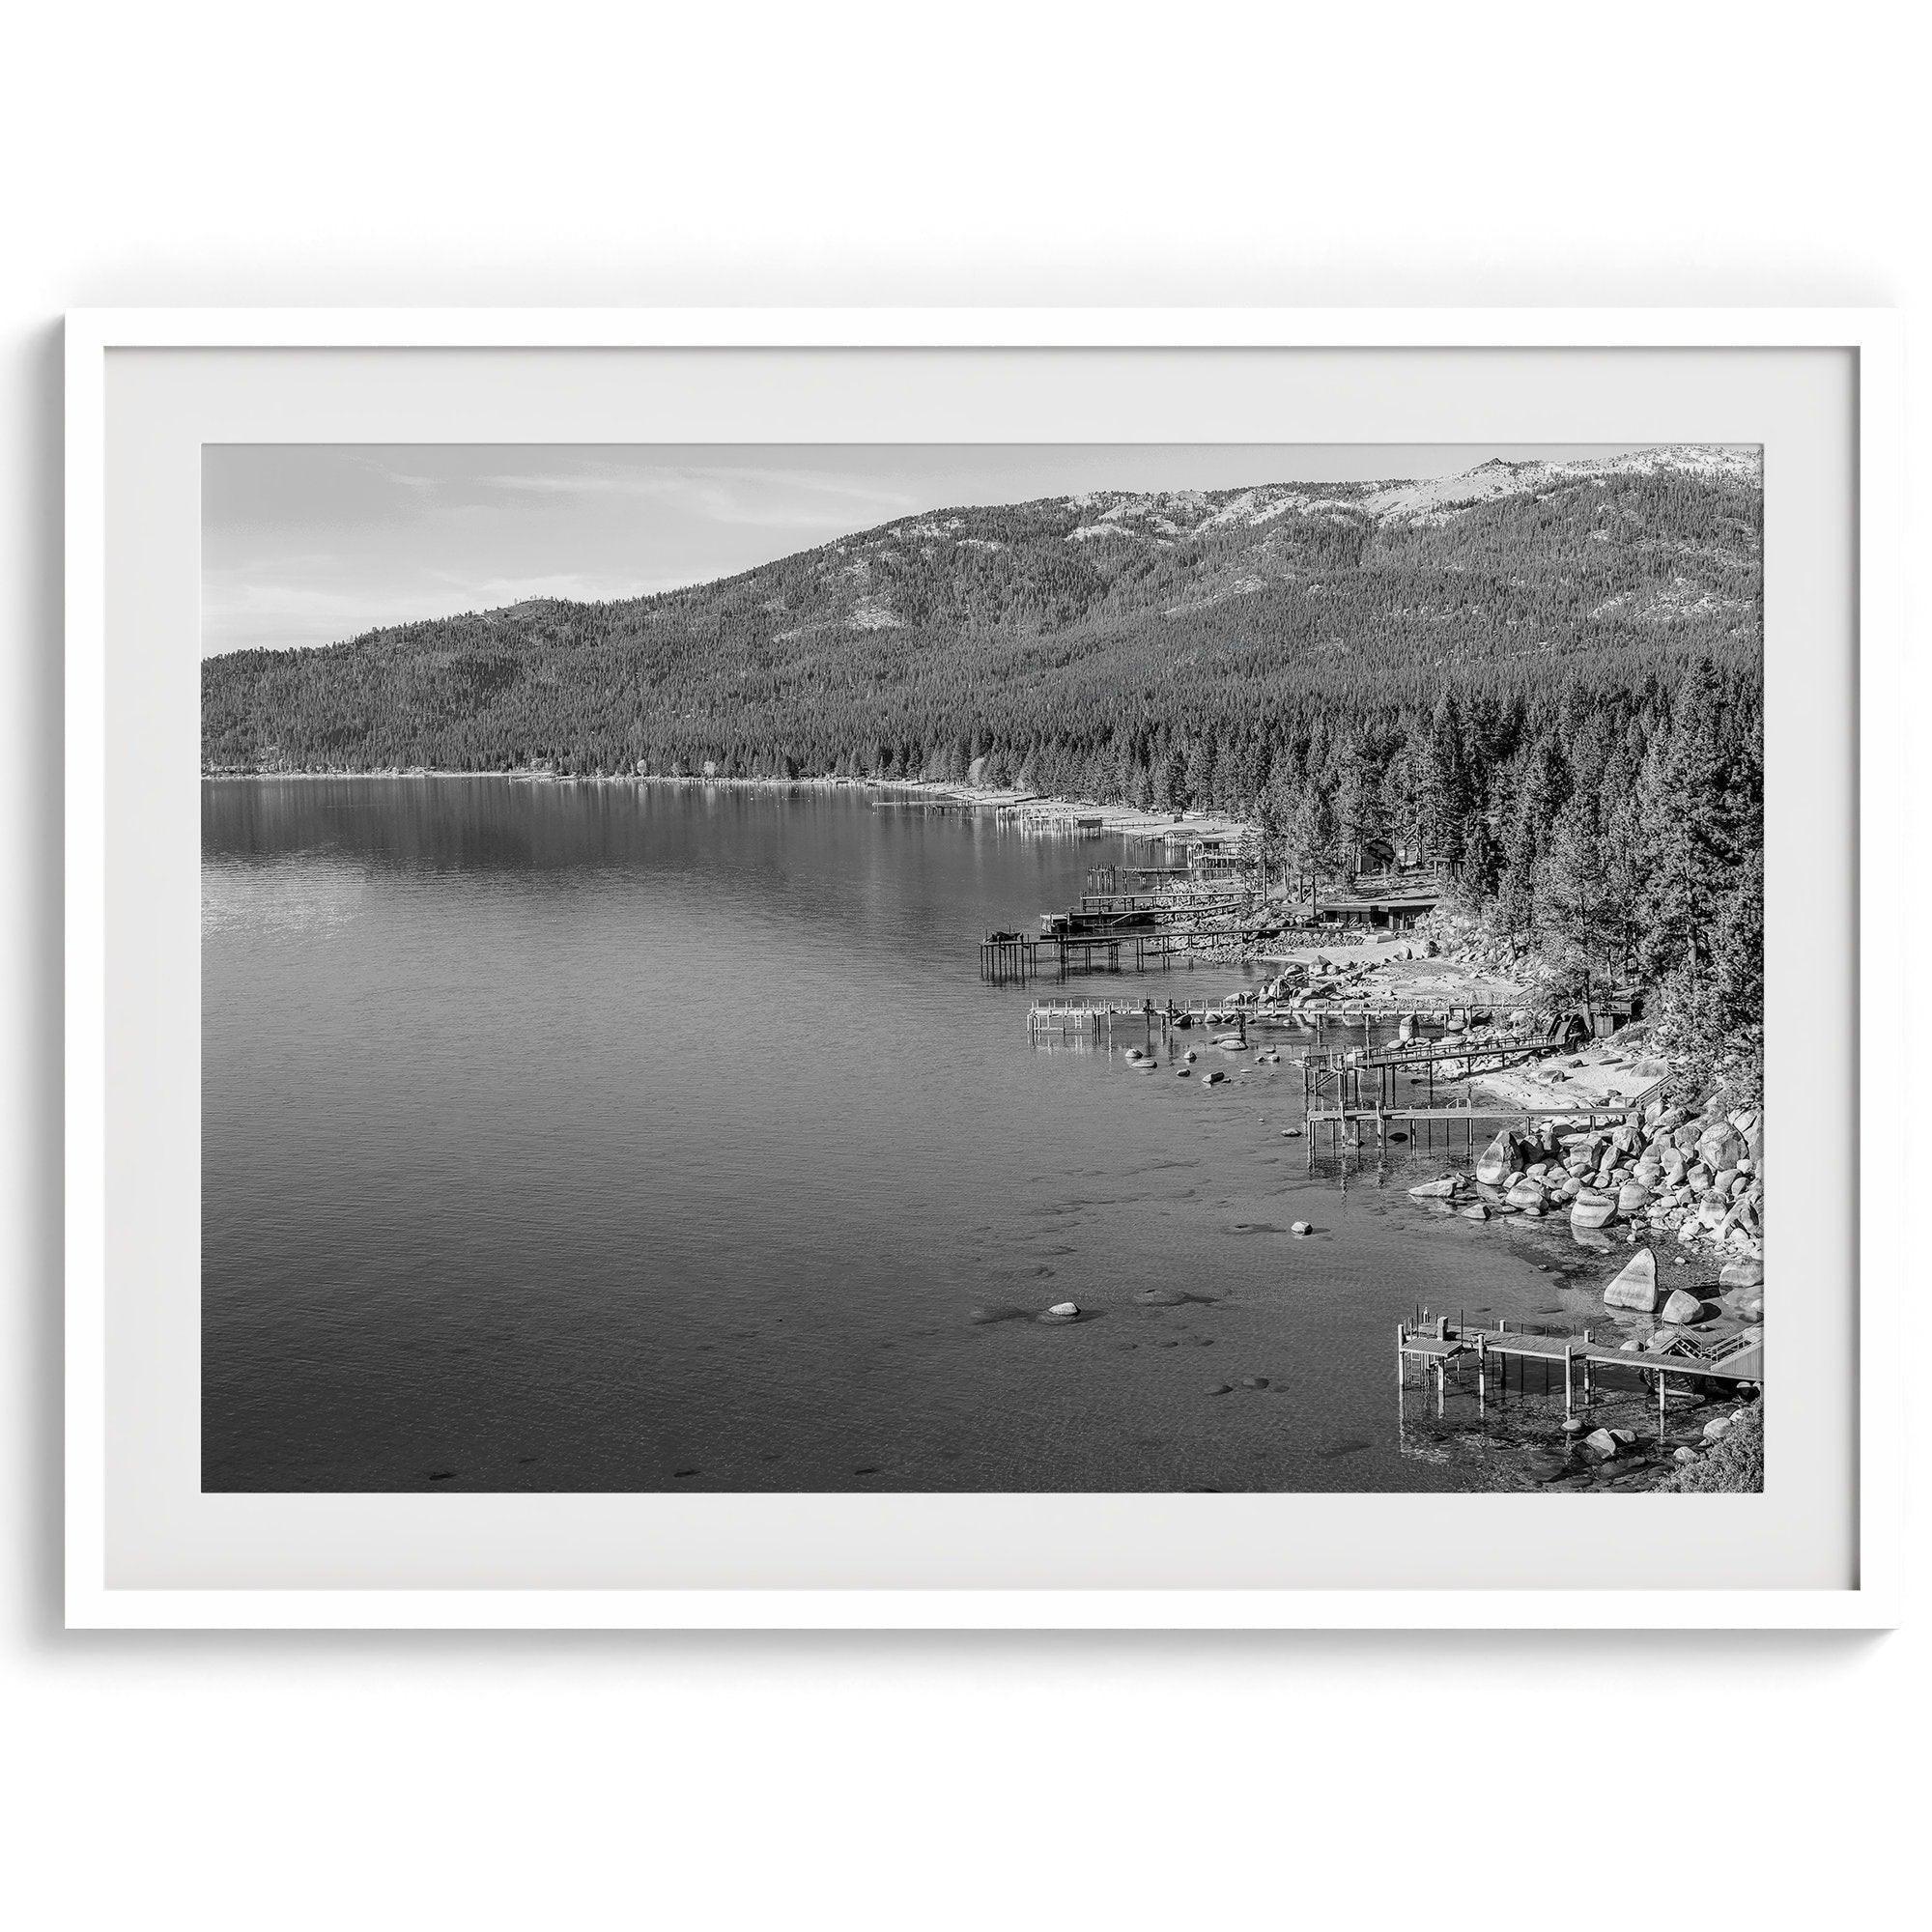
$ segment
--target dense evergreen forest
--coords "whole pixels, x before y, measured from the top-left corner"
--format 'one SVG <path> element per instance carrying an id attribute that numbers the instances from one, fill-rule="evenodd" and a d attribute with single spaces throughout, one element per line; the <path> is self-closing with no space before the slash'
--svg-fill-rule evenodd
<path id="1" fill-rule="evenodd" d="M 838 774 L 966 780 L 1160 808 L 1208 807 L 1252 817 L 1280 861 L 1332 872 L 1369 842 L 1455 862 L 1466 900 L 1493 932 L 1531 940 L 1557 982 L 1607 971 L 1640 976 L 1682 1037 L 1719 1058 L 1753 1054 L 1761 1002 L 1761 484 L 1754 455 L 1676 449 L 1597 463 L 1487 465 L 1461 477 L 1415 485 L 1303 484 L 1236 492 L 1096 495 L 910 517 L 706 586 L 594 606 L 547 601 L 379 631 L 317 652 L 239 651 L 204 666 L 202 755 L 209 771 L 444 769 L 778 778 Z"/>

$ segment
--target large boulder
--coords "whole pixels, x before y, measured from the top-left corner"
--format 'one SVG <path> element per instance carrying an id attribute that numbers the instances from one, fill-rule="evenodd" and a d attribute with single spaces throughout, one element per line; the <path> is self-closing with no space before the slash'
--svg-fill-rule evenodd
<path id="1" fill-rule="evenodd" d="M 1451 1198 L 1457 1193 L 1460 1183 L 1458 1177 L 1451 1176 L 1414 1185 L 1407 1190 L 1411 1197 L 1426 1198 Z"/>
<path id="2" fill-rule="evenodd" d="M 1505 1198 L 1508 1205 L 1520 1210 L 1542 1211 L 1546 1205 L 1545 1191 L 1539 1183 L 1524 1177 L 1511 1186 Z"/>
<path id="3" fill-rule="evenodd" d="M 1618 1211 L 1627 1216 L 1634 1215 L 1647 1208 L 1651 1199 L 1649 1188 L 1638 1179 L 1633 1179 L 1624 1182 L 1619 1191 L 1616 1204 Z"/>
<path id="4" fill-rule="evenodd" d="M 1627 1264 L 1605 1289 L 1604 1298 L 1606 1306 L 1651 1315 L 1657 1308 L 1660 1296 L 1655 1253 L 1646 1246 L 1638 1248 Z"/>
<path id="5" fill-rule="evenodd" d="M 1497 1135 L 1480 1158 L 1475 1170 L 1478 1180 L 1493 1185 L 1501 1182 L 1515 1170 L 1515 1151 L 1511 1135 L 1505 1131 Z"/>
<path id="6" fill-rule="evenodd" d="M 1596 1193 L 1579 1193 L 1572 1206 L 1571 1216 L 1573 1226 L 1585 1229 L 1597 1229 L 1605 1226 L 1617 1214 L 1617 1203 L 1606 1195 Z"/>
<path id="7" fill-rule="evenodd" d="M 1671 1292 L 1662 1308 L 1661 1320 L 1666 1323 L 1692 1324 L 1707 1319 L 1705 1306 L 1698 1296 L 1685 1290 L 1679 1289 Z"/>
<path id="8" fill-rule="evenodd" d="M 1739 1199 L 1731 1202 L 1718 1229 L 1717 1238 L 1721 1241 L 1733 1238 L 1744 1240 L 1750 1238 L 1752 1230 L 1746 1226 L 1747 1217 L 1751 1216 L 1753 1211 L 1747 1202 Z"/>
<path id="9" fill-rule="evenodd" d="M 1747 1260 L 1726 1264 L 1720 1271 L 1719 1280 L 1720 1286 L 1726 1289 L 1748 1289 L 1760 1287 L 1765 1279 L 1762 1261 Z"/>
<path id="10" fill-rule="evenodd" d="M 1612 1459 L 1618 1454 L 1620 1445 L 1610 1431 L 1605 1428 L 1600 1428 L 1584 1436 L 1582 1446 L 1601 1460 Z"/>

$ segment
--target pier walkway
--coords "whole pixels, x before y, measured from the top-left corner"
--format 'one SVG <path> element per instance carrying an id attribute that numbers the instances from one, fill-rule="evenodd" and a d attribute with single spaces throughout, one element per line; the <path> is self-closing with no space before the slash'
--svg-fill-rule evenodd
<path id="1" fill-rule="evenodd" d="M 980 944 L 981 977 L 996 981 L 1037 978 L 1044 962 L 1064 977 L 1073 971 L 1170 970 L 1177 960 L 1191 966 L 1196 946 L 1204 942 L 1268 943 L 1247 923 L 1223 923 L 1190 926 L 1172 924 L 1114 930 L 1044 933 L 1037 937 L 1018 932 L 993 933 Z"/>
<path id="2" fill-rule="evenodd" d="M 1304 1100 L 1309 1117 L 1391 1112 L 1398 1108 L 1404 1086 L 1422 1086 L 1428 1107 L 1434 1108 L 1435 1082 L 1466 1081 L 1540 1059 L 1559 1049 L 1552 1037 L 1563 1031 L 1566 1015 L 1550 1015 L 1546 1030 L 1535 1035 L 1463 1044 L 1447 1041 L 1313 1053 L 1304 1060 Z"/>
<path id="3" fill-rule="evenodd" d="M 1405 1019 L 1468 1025 L 1472 1013 L 1487 1012 L 1489 1006 L 1411 999 L 1365 1000 L 1295 1008 L 1208 1000 L 1135 1000 L 1131 998 L 1065 997 L 1034 1001 L 1029 1013 L 1029 1030 L 1104 1030 L 1116 1024 L 1151 1022 L 1163 1028 L 1184 1022 L 1197 1026 L 1207 1020 L 1243 1028 L 1291 1029 L 1310 1035 L 1315 1053 L 1327 1053 L 1321 1042 L 1337 1032 L 1398 1023 Z M 1383 1051 L 1366 1046 L 1347 1050 L 1354 1054 Z"/>
<path id="4" fill-rule="evenodd" d="M 1586 1409 L 1594 1395 L 1596 1375 L 1607 1370 L 1629 1371 L 1655 1380 L 1661 1438 L 1670 1382 L 1763 1387 L 1765 1376 L 1763 1329 L 1748 1328 L 1707 1344 L 1687 1334 L 1675 1337 L 1665 1351 L 1644 1352 L 1607 1346 L 1587 1326 L 1579 1333 L 1540 1329 L 1532 1325 L 1471 1325 L 1460 1317 L 1428 1316 L 1419 1310 L 1415 1323 L 1398 1322 L 1398 1387 L 1409 1387 L 1411 1363 L 1419 1366 L 1425 1389 L 1433 1376 L 1439 1407 L 1451 1374 L 1459 1383 L 1472 1374 L 1479 1405 L 1486 1403 L 1492 1378 L 1506 1393 L 1512 1373 L 1519 1387 L 1525 1387 L 1525 1370 L 1536 1364 L 1545 1389 L 1561 1373 L 1566 1415 L 1574 1415 L 1579 1401 Z"/>

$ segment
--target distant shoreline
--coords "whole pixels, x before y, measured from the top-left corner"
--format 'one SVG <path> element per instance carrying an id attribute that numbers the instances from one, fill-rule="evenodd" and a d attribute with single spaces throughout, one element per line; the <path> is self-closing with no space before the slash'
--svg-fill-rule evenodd
<path id="1" fill-rule="evenodd" d="M 535 784 L 698 788 L 765 791 L 814 791 L 850 789 L 895 794 L 1009 812 L 1028 823 L 1070 827 L 1081 819 L 1098 819 L 1100 832 L 1141 838 L 1238 838 L 1254 830 L 1249 822 L 1225 813 L 1161 813 L 1117 804 L 1058 798 L 1014 788 L 974 786 L 963 781 L 824 776 L 789 779 L 645 775 L 563 775 L 533 768 L 494 771 L 386 768 L 286 771 L 202 771 L 206 782 L 318 781 L 454 779 Z"/>

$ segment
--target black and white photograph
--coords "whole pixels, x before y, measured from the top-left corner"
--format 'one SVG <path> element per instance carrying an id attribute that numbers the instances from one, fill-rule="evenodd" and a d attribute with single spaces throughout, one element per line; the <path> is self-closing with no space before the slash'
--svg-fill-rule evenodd
<path id="1" fill-rule="evenodd" d="M 1756 445 L 1350 444 L 218 444 L 201 454 L 201 1479 L 204 1492 L 1756 1492 L 1764 1486 L 1770 1130 L 1764 1110 L 1764 491 Z"/>
<path id="2" fill-rule="evenodd" d="M 35 1932 L 1192 1932 L 1196 1924 L 1512 1932 L 1597 1910 L 1713 1927 L 1884 1911 L 1921 1889 L 1909 1717 L 1932 1696 L 1922 1583 L 1932 1443 L 1918 1384 L 1926 808 L 1916 772 L 1932 702 L 1914 532 L 1932 412 L 1925 65 L 1898 7 L 1324 7 L 814 6 L 183 5 L 26 10 L 11 38 L 0 445 L 11 1109 L 5 1142 L 11 1618 L 0 1652 L 13 1916 Z"/>

